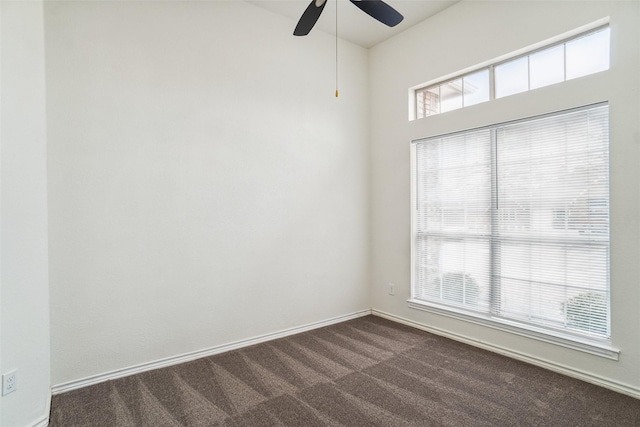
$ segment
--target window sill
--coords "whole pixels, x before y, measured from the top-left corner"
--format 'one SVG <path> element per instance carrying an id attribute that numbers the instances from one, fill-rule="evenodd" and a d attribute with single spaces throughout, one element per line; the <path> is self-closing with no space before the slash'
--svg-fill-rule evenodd
<path id="1" fill-rule="evenodd" d="M 507 332 L 544 342 L 553 344 L 613 360 L 619 360 L 620 350 L 616 349 L 605 343 L 599 343 L 559 333 L 555 334 L 546 330 L 531 328 L 530 326 L 526 329 L 516 322 L 509 321 L 509 320 L 486 317 L 480 314 L 474 315 L 454 308 L 441 306 L 416 299 L 408 299 L 408 304 L 409 308 L 425 311 L 448 317 Z"/>

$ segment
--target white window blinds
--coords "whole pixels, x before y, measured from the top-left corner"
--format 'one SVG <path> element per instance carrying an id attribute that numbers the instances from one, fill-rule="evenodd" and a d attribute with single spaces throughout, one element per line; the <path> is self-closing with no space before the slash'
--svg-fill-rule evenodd
<path id="1" fill-rule="evenodd" d="M 608 105 L 600 104 L 574 110 L 455 134 L 416 141 L 414 145 L 415 177 L 415 209 L 413 223 L 413 299 L 497 321 L 515 322 L 521 326 L 604 340 L 609 338 L 609 214 Z"/>

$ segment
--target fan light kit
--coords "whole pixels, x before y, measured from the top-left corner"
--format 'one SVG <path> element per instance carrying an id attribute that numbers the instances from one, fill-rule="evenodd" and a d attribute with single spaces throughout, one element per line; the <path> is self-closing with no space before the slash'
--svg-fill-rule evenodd
<path id="1" fill-rule="evenodd" d="M 393 8 L 381 0 L 349 0 L 350 2 L 369 15 L 380 22 L 390 27 L 394 27 L 403 20 L 403 16 Z M 312 0 L 302 15 L 293 33 L 296 36 L 307 36 L 319 18 L 326 4 L 327 0 Z M 337 3 L 336 5 L 336 89 L 335 96 L 338 97 L 337 80 Z"/>

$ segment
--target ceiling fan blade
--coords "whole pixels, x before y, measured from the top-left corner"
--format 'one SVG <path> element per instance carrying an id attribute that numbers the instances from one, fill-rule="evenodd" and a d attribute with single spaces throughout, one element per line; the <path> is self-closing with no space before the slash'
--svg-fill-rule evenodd
<path id="1" fill-rule="evenodd" d="M 372 17 L 390 27 L 393 27 L 398 24 L 403 20 L 403 16 L 393 8 L 381 0 L 350 0 L 353 4 Z"/>
<path id="2" fill-rule="evenodd" d="M 294 31 L 294 35 L 299 36 L 304 36 L 308 34 L 313 27 L 317 21 L 320 15 L 326 4 L 326 0 L 313 0 L 306 9 L 300 19 Z"/>

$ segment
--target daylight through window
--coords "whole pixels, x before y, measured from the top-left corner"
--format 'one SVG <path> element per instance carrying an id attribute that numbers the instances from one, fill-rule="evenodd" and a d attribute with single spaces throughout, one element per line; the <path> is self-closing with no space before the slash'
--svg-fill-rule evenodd
<path id="1" fill-rule="evenodd" d="M 564 112 L 416 141 L 412 144 L 414 180 L 412 232 L 412 301 L 441 309 L 454 311 L 494 322 L 514 324 L 521 328 L 606 343 L 610 336 L 609 315 L 609 140 L 608 104 L 598 104 Z"/>
<path id="2" fill-rule="evenodd" d="M 606 26 L 535 51 L 459 76 L 449 80 L 415 90 L 415 101 L 416 119 L 442 113 L 558 83 L 595 73 L 609 69 L 609 56 L 610 34 L 609 27 Z"/>

